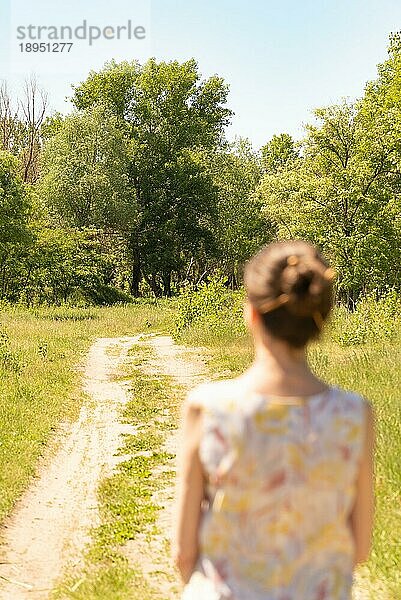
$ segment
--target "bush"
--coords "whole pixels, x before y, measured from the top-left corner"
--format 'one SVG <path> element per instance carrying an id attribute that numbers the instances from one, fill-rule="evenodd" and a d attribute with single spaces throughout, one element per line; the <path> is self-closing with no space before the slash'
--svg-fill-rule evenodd
<path id="1" fill-rule="evenodd" d="M 123 303 L 127 304 L 133 302 L 133 297 L 118 288 L 108 285 L 102 285 L 100 284 L 95 287 L 81 290 L 83 297 L 90 302 L 96 305 L 111 305 L 119 303 Z"/>
<path id="2" fill-rule="evenodd" d="M 178 311 L 175 325 L 177 336 L 190 328 L 200 329 L 205 328 L 212 334 L 217 336 L 230 335 L 237 336 L 245 333 L 245 326 L 243 322 L 243 302 L 244 296 L 242 291 L 233 292 L 227 289 L 220 279 L 214 279 L 208 283 L 202 283 L 197 291 L 186 291 L 178 299 Z"/>
<path id="3" fill-rule="evenodd" d="M 369 294 L 362 298 L 358 301 L 354 312 L 347 311 L 345 307 L 338 307 L 334 312 L 334 318 L 332 324 L 332 335 L 334 340 L 338 342 L 341 346 L 354 346 L 385 339 L 392 340 L 397 332 L 401 307 L 401 300 L 398 294 L 393 290 L 389 290 L 387 293 L 377 300 L 374 293 Z"/>

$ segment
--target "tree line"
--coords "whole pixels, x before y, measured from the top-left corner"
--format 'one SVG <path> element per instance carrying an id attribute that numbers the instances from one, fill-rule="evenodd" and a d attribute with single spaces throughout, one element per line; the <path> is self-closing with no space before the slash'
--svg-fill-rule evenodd
<path id="1" fill-rule="evenodd" d="M 32 80 L 27 82 L 23 97 L 18 103 L 10 96 L 5 83 L 0 87 L 0 299 L 29 303 L 76 301 L 109 303 L 143 295 L 170 296 L 187 286 L 194 287 L 218 274 L 230 288 L 240 285 L 243 262 L 261 245 L 277 238 L 300 237 L 316 243 L 338 269 L 338 296 L 350 304 L 366 291 L 399 288 L 400 274 L 401 46 L 399 34 L 390 35 L 387 61 L 379 65 L 377 78 L 367 84 L 362 98 L 315 110 L 316 123 L 307 126 L 304 139 L 296 141 L 287 133 L 276 135 L 257 152 L 246 138 L 229 144 L 225 134 L 233 114 L 227 105 L 228 86 L 218 75 L 203 80 L 195 60 L 163 62 L 111 61 L 73 89 L 71 114 L 47 114 L 47 97 Z"/>

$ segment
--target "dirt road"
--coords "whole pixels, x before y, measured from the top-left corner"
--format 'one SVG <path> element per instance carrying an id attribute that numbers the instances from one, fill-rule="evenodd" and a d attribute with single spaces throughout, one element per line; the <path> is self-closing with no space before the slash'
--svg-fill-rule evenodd
<path id="1" fill-rule="evenodd" d="M 173 515 L 174 486 L 167 486 L 157 492 L 153 498 L 155 504 L 164 507 L 159 513 L 157 523 L 158 535 L 153 535 L 151 539 L 145 535 L 139 535 L 125 545 L 124 553 L 132 564 L 137 564 L 151 588 L 157 591 L 161 598 L 171 600 L 178 599 L 180 595 L 177 574 L 174 570 L 166 550 L 170 538 Z M 206 349 L 194 348 L 176 345 L 170 336 L 148 336 L 141 344 L 148 345 L 152 350 L 151 356 L 142 363 L 141 367 L 144 372 L 154 375 L 166 375 L 171 377 L 173 381 L 184 388 L 189 388 L 207 379 L 208 375 L 203 359 Z M 177 435 L 174 431 L 166 438 L 164 450 L 176 455 L 177 445 Z"/>
<path id="2" fill-rule="evenodd" d="M 135 433 L 135 427 L 120 423 L 122 408 L 129 398 L 128 392 L 129 382 L 111 380 L 128 358 L 128 351 L 137 344 L 150 346 L 153 350 L 152 357 L 144 363 L 144 369 L 155 374 L 165 374 L 175 377 L 178 383 L 191 386 L 201 377 L 204 367 L 200 359 L 189 362 L 183 356 L 192 350 L 176 345 L 170 337 L 140 334 L 134 337 L 100 338 L 91 347 L 84 367 L 83 386 L 87 396 L 76 423 L 61 429 L 57 453 L 49 459 L 19 503 L 2 530 L 2 551 L 0 561 L 0 600 L 46 599 L 65 569 L 81 563 L 84 546 L 89 541 L 88 530 L 98 523 L 98 516 L 96 492 L 101 479 L 110 475 L 117 461 L 127 458 L 115 456 L 123 441 L 121 437 L 123 433 Z M 166 562 L 164 540 L 168 533 L 171 521 L 170 511 L 167 507 L 159 519 L 161 534 L 140 558 L 145 572 L 150 577 L 156 569 L 161 574 L 160 560 Z M 174 452 L 176 444 L 175 435 L 170 435 L 167 443 L 169 452 Z M 127 554 L 144 550 L 139 539 L 136 546 L 127 548 Z M 172 490 L 164 490 L 164 499 L 169 507 Z M 174 585 L 170 587 L 167 597 L 172 598 Z M 162 590 L 166 584 L 162 576 L 159 583 Z"/>
<path id="3" fill-rule="evenodd" d="M 99 480 L 110 473 L 116 461 L 115 453 L 121 444 L 121 433 L 130 432 L 134 429 L 119 422 L 120 410 L 128 398 L 124 382 L 113 382 L 111 378 L 125 359 L 128 349 L 138 341 L 139 336 L 119 338 L 102 338 L 97 340 L 90 349 L 84 369 L 83 386 L 88 396 L 80 412 L 79 419 L 62 433 L 58 451 L 41 471 L 17 506 L 12 516 L 6 523 L 2 535 L 4 542 L 0 563 L 0 599 L 4 600 L 45 599 L 65 567 L 80 561 L 81 551 L 88 539 L 88 529 L 98 521 L 96 492 Z"/>

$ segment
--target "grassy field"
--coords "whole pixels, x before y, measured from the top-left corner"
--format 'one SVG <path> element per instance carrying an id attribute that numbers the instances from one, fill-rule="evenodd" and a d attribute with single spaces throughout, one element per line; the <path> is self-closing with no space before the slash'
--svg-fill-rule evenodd
<path id="1" fill-rule="evenodd" d="M 82 360 L 94 337 L 130 335 L 143 331 L 174 332 L 175 303 L 164 303 L 160 307 L 145 303 L 130 307 L 86 309 L 3 310 L 0 329 L 8 334 L 9 342 L 3 335 L 0 356 L 2 363 L 0 410 L 0 518 L 4 517 L 33 474 L 38 460 L 59 422 L 76 416 L 82 400 L 79 384 L 80 374 L 76 367 Z M 360 392 L 374 404 L 377 436 L 376 457 L 376 515 L 373 550 L 369 561 L 359 572 L 371 590 L 370 598 L 392 600 L 401 598 L 401 407 L 400 399 L 401 319 L 377 306 L 356 315 L 338 311 L 321 344 L 310 348 L 311 361 L 319 375 L 328 381 Z M 120 465 L 113 477 L 102 484 L 99 491 L 104 525 L 94 532 L 94 542 L 88 556 L 88 570 L 83 578 L 78 574 L 70 574 L 68 579 L 58 590 L 58 597 L 104 599 L 112 597 L 117 600 L 126 598 L 157 599 L 158 595 L 143 578 L 138 564 L 128 564 L 123 551 L 125 544 L 137 535 L 151 535 L 155 525 L 158 508 L 151 499 L 155 489 L 169 485 L 173 476 L 168 467 L 171 457 L 161 449 L 167 430 L 176 426 L 174 410 L 170 420 L 161 426 L 154 418 L 158 410 L 179 403 L 181 395 L 169 382 L 144 377 L 134 365 L 131 373 L 133 397 L 124 416 L 131 423 L 144 423 L 140 435 L 126 438 L 126 446 L 120 452 L 131 454 L 132 459 Z M 208 364 L 211 375 L 232 376 L 243 370 L 252 360 L 251 341 L 238 324 L 239 311 L 221 311 L 221 327 L 205 318 L 181 328 L 178 336 L 180 343 L 209 348 Z M 159 465 L 166 468 L 158 478 L 151 475 Z"/>
<path id="2" fill-rule="evenodd" d="M 160 331 L 171 329 L 173 311 L 171 303 L 166 303 L 162 306 L 144 302 L 131 307 L 91 308 L 61 308 L 53 307 L 37 309 L 2 307 L 0 318 L 0 521 L 8 514 L 16 500 L 35 473 L 38 460 L 47 446 L 52 435 L 61 422 L 77 418 L 82 401 L 80 366 L 93 340 L 97 337 L 111 337 L 155 330 Z"/>

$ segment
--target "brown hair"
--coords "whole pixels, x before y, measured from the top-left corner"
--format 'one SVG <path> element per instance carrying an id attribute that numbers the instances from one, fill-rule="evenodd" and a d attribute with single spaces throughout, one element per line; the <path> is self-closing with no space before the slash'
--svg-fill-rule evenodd
<path id="1" fill-rule="evenodd" d="M 309 243 L 299 240 L 293 240 L 273 243 L 261 249 L 245 266 L 244 281 L 248 299 L 262 316 L 262 321 L 266 328 L 274 337 L 286 341 L 289 345 L 299 348 L 305 346 L 309 340 L 318 337 L 324 321 L 329 315 L 333 302 L 333 282 L 335 274 L 318 250 Z"/>

